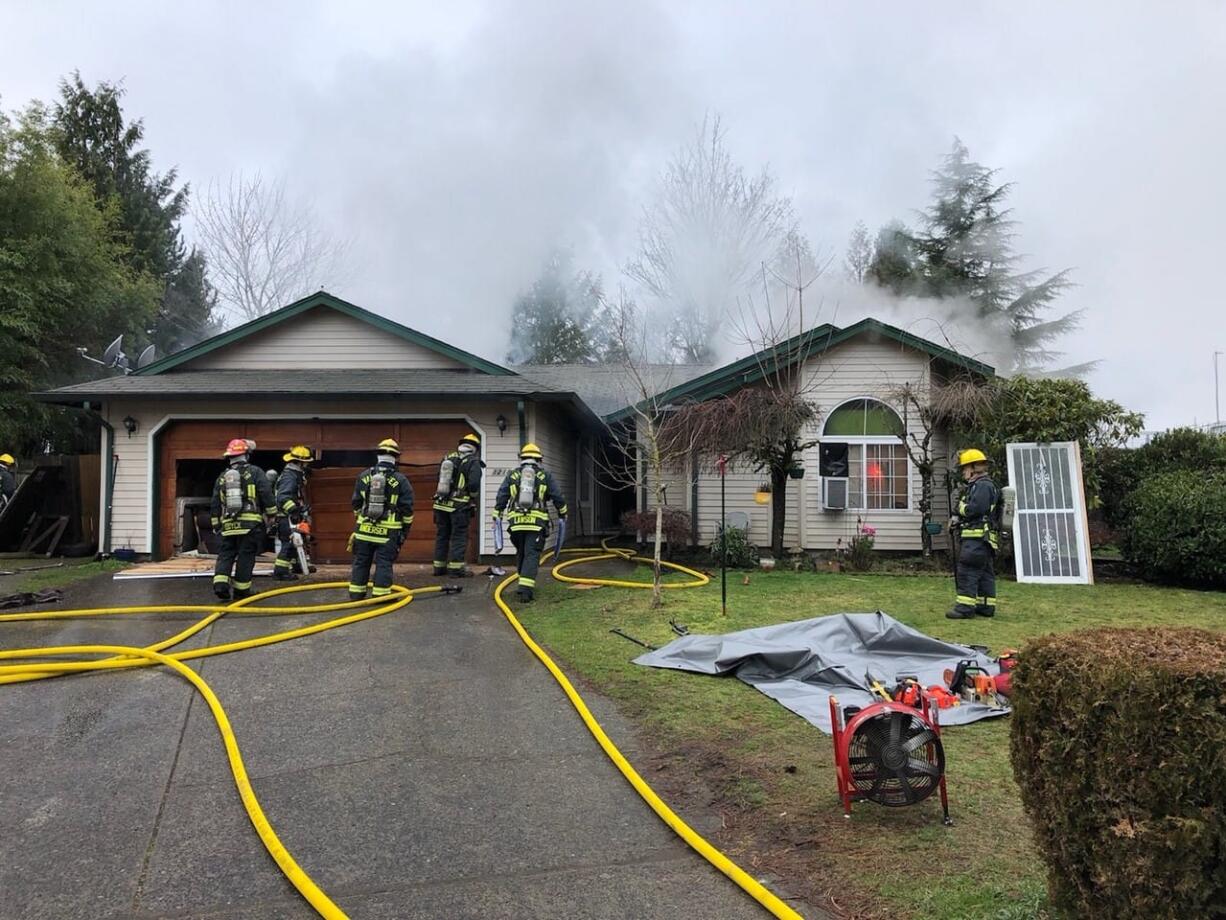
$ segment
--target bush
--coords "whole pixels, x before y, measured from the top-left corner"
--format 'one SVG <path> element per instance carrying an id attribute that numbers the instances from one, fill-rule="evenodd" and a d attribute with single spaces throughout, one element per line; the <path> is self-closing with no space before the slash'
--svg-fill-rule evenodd
<path id="1" fill-rule="evenodd" d="M 664 506 L 661 523 L 663 543 L 667 544 L 670 551 L 677 546 L 687 545 L 691 535 L 691 518 L 689 513 L 675 507 Z M 633 534 L 639 532 L 643 533 L 645 542 L 654 543 L 656 524 L 656 512 L 654 508 L 640 512 L 630 511 L 623 513 L 621 521 L 623 531 Z"/>
<path id="2" fill-rule="evenodd" d="M 1141 482 L 1125 503 L 1129 524 L 1124 536 L 1122 549 L 1126 559 L 1135 564 L 1146 579 L 1205 588 L 1226 588 L 1226 473 L 1207 474 L 1191 471 L 1177 471 L 1151 477 Z"/>
<path id="3" fill-rule="evenodd" d="M 727 550 L 727 566 L 734 568 L 756 568 L 759 561 L 759 553 L 757 548 L 749 539 L 747 530 L 737 527 L 726 527 L 715 537 L 710 546 L 711 557 L 716 565 L 721 564 L 726 540 Z"/>
<path id="4" fill-rule="evenodd" d="M 1205 918 L 1226 916 L 1226 636 L 1202 630 L 1163 628 L 1155 629 L 1103 629 L 1042 638 L 1024 648 L 1014 677 L 1011 758 L 1022 799 L 1047 869 L 1052 900 L 1078 918 L 1121 920 L 1128 918 Z"/>
<path id="5" fill-rule="evenodd" d="M 1134 449 L 1110 448 L 1100 452 L 1098 458 L 1101 502 L 1107 522 L 1115 529 L 1128 525 L 1128 499 L 1142 481 L 1159 474 L 1179 471 L 1226 472 L 1226 437 L 1190 428 L 1180 428 L 1159 434 L 1142 447 Z"/>

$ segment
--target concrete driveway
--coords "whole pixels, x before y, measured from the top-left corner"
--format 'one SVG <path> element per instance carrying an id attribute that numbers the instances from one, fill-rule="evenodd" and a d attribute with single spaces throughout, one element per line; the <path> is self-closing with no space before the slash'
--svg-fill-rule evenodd
<path id="1" fill-rule="evenodd" d="M 636 796 L 592 740 L 552 679 L 517 639 L 489 599 L 486 579 L 474 578 L 459 597 L 426 597 L 391 615 L 292 642 L 193 662 L 226 706 L 260 800 L 283 842 L 318 883 L 354 918 L 534 918 L 763 917 L 766 913 L 677 839 Z M 0 687 L 0 915 L 9 920 L 88 918 L 303 918 L 315 916 L 279 873 L 245 817 L 208 709 L 181 678 L 153 669 Z M 94 642 L 145 645 L 178 631 L 194 616 L 156 616 L 0 625 L 0 647 Z M 207 579 L 116 583 L 105 576 L 68 587 L 63 606 L 209 602 Z M 189 644 L 216 644 L 313 622 L 316 617 L 225 617 Z M 633 761 L 632 733 L 603 700 L 592 699 L 592 708 Z"/>

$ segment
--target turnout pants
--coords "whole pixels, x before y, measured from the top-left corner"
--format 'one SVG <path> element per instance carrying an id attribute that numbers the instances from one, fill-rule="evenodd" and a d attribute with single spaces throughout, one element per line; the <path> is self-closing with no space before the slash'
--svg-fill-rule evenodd
<path id="1" fill-rule="evenodd" d="M 985 539 L 964 539 L 959 555 L 956 579 L 956 609 L 960 612 L 994 613 L 997 601 L 996 596 L 994 568 L 994 551 Z"/>
<path id="2" fill-rule="evenodd" d="M 374 597 L 390 594 L 393 577 L 393 565 L 398 555 L 405 536 L 403 531 L 390 537 L 384 542 L 378 543 L 356 537 L 354 543 L 354 553 L 348 590 L 351 599 L 365 598 L 368 584 L 373 585 L 371 593 Z M 372 564 L 374 568 L 373 580 L 370 575 Z"/>
<path id="3" fill-rule="evenodd" d="M 468 531 L 471 515 L 467 506 L 451 511 L 444 511 L 436 508 L 433 513 L 433 518 L 436 528 L 436 537 L 433 561 L 433 567 L 436 573 L 445 568 L 451 572 L 455 572 L 464 569 L 467 550 Z"/>
<path id="4" fill-rule="evenodd" d="M 275 563 L 275 573 L 277 577 L 284 578 L 296 569 L 300 570 L 296 551 L 292 542 L 291 531 L 291 523 L 288 517 L 281 517 L 278 521 L 278 536 L 281 544 Z"/>
<path id="5" fill-rule="evenodd" d="M 250 531 L 235 534 L 223 535 L 216 562 L 213 583 L 215 592 L 222 597 L 228 596 L 231 585 L 236 593 L 250 592 L 252 584 L 252 574 L 256 558 L 263 543 L 263 535 L 262 528 L 254 528 Z"/>
<path id="6" fill-rule="evenodd" d="M 511 540 L 517 551 L 516 562 L 518 573 L 518 589 L 534 592 L 540 559 L 546 540 L 546 529 L 537 530 L 512 530 Z"/>

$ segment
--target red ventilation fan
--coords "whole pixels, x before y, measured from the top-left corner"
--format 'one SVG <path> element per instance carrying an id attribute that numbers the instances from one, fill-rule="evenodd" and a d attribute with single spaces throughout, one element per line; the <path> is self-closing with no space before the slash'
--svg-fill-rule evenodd
<path id="1" fill-rule="evenodd" d="M 940 734 L 938 710 L 930 705 L 925 694 L 919 708 L 893 702 L 880 702 L 861 709 L 841 710 L 834 695 L 830 699 L 837 780 L 846 818 L 850 818 L 852 801 L 868 801 L 889 807 L 899 807 L 917 804 L 939 790 L 945 825 L 951 825 L 945 779 L 945 759 Z"/>

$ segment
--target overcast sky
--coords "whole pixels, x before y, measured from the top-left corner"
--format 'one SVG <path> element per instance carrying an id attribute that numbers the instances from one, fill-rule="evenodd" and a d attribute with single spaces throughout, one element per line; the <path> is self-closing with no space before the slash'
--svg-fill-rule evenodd
<path id="1" fill-rule="evenodd" d="M 708 112 L 722 115 L 735 156 L 752 171 L 768 163 L 817 247 L 839 256 L 857 219 L 874 228 L 927 203 L 929 171 L 958 135 L 977 159 L 1017 185 L 1011 198 L 1030 266 L 1075 269 L 1064 309 L 1085 309 L 1083 329 L 1064 343 L 1070 361 L 1102 360 L 1090 380 L 1097 391 L 1145 413 L 1152 428 L 1214 419 L 1213 351 L 1226 349 L 1226 298 L 1220 285 L 1226 182 L 1226 3 L 731 3 L 697 2 L 312 3 L 0 2 L 0 104 L 9 109 L 55 95 L 57 79 L 78 67 L 86 81 L 123 80 L 128 115 L 143 117 L 156 164 L 201 187 L 238 169 L 286 177 L 291 193 L 311 202 L 333 233 L 354 238 L 355 272 L 343 285 L 323 283 L 353 302 L 501 361 L 510 300 L 532 280 L 551 245 L 567 244 L 614 289 L 635 242 L 638 214 L 662 165 Z M 888 317 L 925 333 L 924 317 Z"/>

